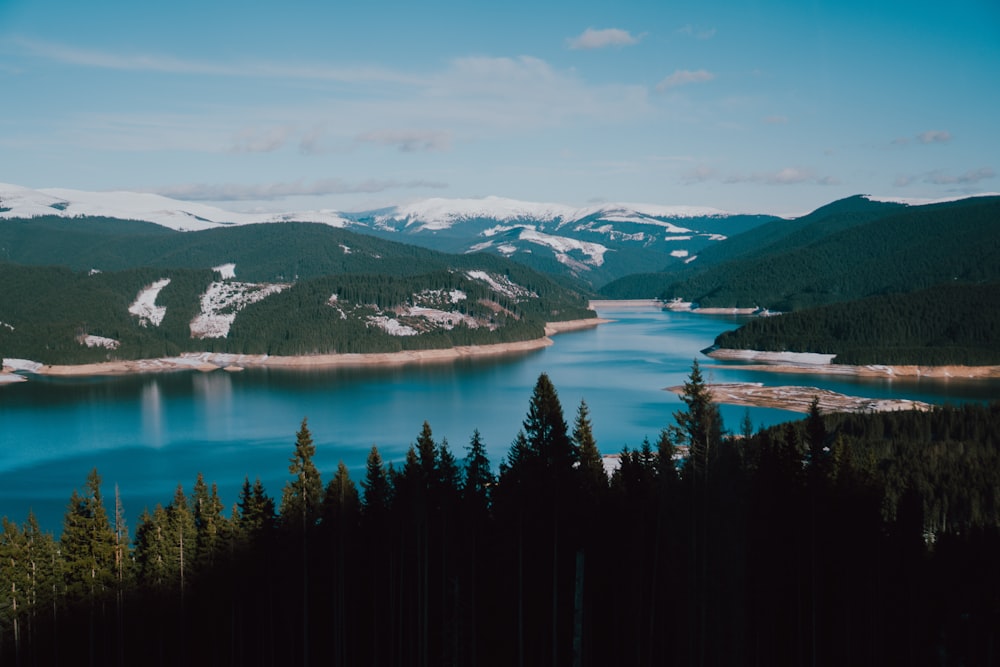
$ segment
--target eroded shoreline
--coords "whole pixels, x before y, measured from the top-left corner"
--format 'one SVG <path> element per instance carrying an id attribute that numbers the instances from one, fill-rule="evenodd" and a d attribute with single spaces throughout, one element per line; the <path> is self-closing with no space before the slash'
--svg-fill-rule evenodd
<path id="1" fill-rule="evenodd" d="M 74 377 L 164 372 L 187 370 L 209 372 L 221 369 L 233 371 L 257 367 L 294 368 L 318 368 L 397 365 L 443 362 L 464 358 L 495 356 L 533 351 L 553 344 L 551 336 L 570 331 L 592 328 L 611 321 L 602 317 L 547 323 L 544 337 L 526 341 L 425 350 L 416 350 L 384 353 L 307 355 L 293 356 L 249 355 L 221 353 L 186 353 L 176 357 L 118 361 L 73 365 L 48 365 L 18 360 L 5 367 L 0 375 L 0 383 L 22 381 L 27 378 L 21 373 L 55 377 Z"/>
<path id="2" fill-rule="evenodd" d="M 706 353 L 708 357 L 721 361 L 759 362 L 742 365 L 738 368 L 745 370 L 760 370 L 772 372 L 854 376 L 854 377 L 958 379 L 993 379 L 1000 378 L 1000 366 L 959 366 L 955 365 L 941 366 L 906 365 L 867 365 L 861 366 L 836 364 L 832 363 L 832 355 L 783 352 L 764 352 L 751 350 L 717 349 Z"/>

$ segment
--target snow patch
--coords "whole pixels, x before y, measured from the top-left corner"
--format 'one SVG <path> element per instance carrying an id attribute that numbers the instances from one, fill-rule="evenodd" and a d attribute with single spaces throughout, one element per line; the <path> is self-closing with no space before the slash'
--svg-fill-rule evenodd
<path id="1" fill-rule="evenodd" d="M 171 282 L 169 277 L 158 281 L 139 292 L 135 301 L 130 306 L 127 312 L 138 317 L 141 326 L 159 326 L 166 315 L 166 307 L 154 305 L 161 290 Z"/>
<path id="2" fill-rule="evenodd" d="M 565 264 L 569 264 L 568 253 L 575 250 L 589 257 L 590 261 L 585 263 L 595 266 L 601 266 L 604 262 L 604 255 L 609 249 L 601 244 L 581 241 L 574 239 L 546 234 L 535 230 L 524 229 L 521 233 L 519 239 L 552 248 L 557 254 L 557 259 Z"/>
<path id="3" fill-rule="evenodd" d="M 110 338 L 94 335 L 85 335 L 78 340 L 89 348 L 101 347 L 110 350 L 116 350 L 120 345 L 120 341 Z"/>
<path id="4" fill-rule="evenodd" d="M 15 332 L 15 328 L 13 325 L 0 321 L 0 327 L 3 327 L 8 329 L 13 332 L 14 330 Z"/>
<path id="5" fill-rule="evenodd" d="M 291 285 L 285 284 L 261 284 L 238 282 L 223 282 L 219 281 L 211 284 L 201 298 L 201 313 L 190 322 L 191 337 L 200 339 L 209 338 L 226 338 L 238 312 L 248 305 L 258 302 L 270 295 L 279 293 Z"/>
<path id="6" fill-rule="evenodd" d="M 689 251 L 685 250 L 675 250 L 670 252 L 670 255 L 676 258 L 684 258 L 689 256 Z"/>
<path id="7" fill-rule="evenodd" d="M 213 271 L 217 272 L 222 280 L 233 279 L 235 278 L 235 269 L 236 265 L 233 263 L 228 263 L 213 267 Z"/>
<path id="8" fill-rule="evenodd" d="M 512 298 L 519 298 L 523 297 L 532 298 L 538 298 L 537 294 L 511 281 L 506 276 L 494 275 L 480 270 L 466 271 L 466 275 L 471 279 L 487 283 L 493 290 Z"/>
<path id="9" fill-rule="evenodd" d="M 397 319 L 382 315 L 377 315 L 366 318 L 368 323 L 381 329 L 390 335 L 397 336 L 411 336 L 418 335 L 418 331 L 411 327 L 400 323 Z"/>

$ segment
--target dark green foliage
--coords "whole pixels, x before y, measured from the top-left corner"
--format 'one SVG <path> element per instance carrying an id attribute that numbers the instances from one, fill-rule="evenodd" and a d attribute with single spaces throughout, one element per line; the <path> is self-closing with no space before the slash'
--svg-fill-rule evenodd
<path id="1" fill-rule="evenodd" d="M 73 599 L 93 598 L 108 595 L 114 589 L 115 573 L 115 536 L 111 528 L 101 493 L 101 478 L 95 468 L 88 476 L 83 493 L 73 492 L 66 512 L 60 544 L 64 562 L 64 575 L 67 595 Z"/>
<path id="2" fill-rule="evenodd" d="M 226 338 L 192 338 L 191 321 L 201 312 L 201 297 L 218 276 L 209 270 L 167 269 L 132 269 L 116 273 L 83 274 L 60 268 L 0 264 L 0 281 L 8 288 L 0 292 L 0 308 L 5 326 L 0 326 L 0 347 L 6 356 L 52 363 L 86 363 L 122 359 L 153 358 L 200 351 L 279 355 L 384 352 L 509 342 L 543 337 L 544 322 L 593 317 L 582 297 L 535 273 L 487 255 L 454 258 L 454 266 L 487 271 L 498 281 L 510 280 L 531 294 L 508 295 L 458 269 L 400 275 L 350 273 L 304 280 L 239 310 Z M 165 277 L 171 279 L 155 301 L 167 311 L 160 326 L 145 326 L 127 310 L 142 289 Z M 399 309 L 419 305 L 457 313 L 450 329 L 434 327 L 424 318 L 396 316 Z M 369 320 L 378 315 L 397 318 L 420 335 L 391 336 Z M 87 333 L 120 341 L 118 349 L 85 346 L 81 341 Z M 449 294 L 460 291 L 466 297 L 452 304 Z M 475 317 L 476 325 L 462 323 L 461 316 Z"/>
<path id="3" fill-rule="evenodd" d="M 789 311 L 881 294 L 914 291 L 954 281 L 975 283 L 1000 280 L 1000 197 L 986 197 L 918 207 L 892 207 L 873 219 L 863 215 L 864 224 L 846 224 L 838 218 L 821 220 L 814 234 L 807 227 L 770 246 L 704 270 L 672 285 L 660 295 L 665 299 L 678 297 L 707 306 L 732 307 L 765 307 L 772 310 Z"/>
<path id="4" fill-rule="evenodd" d="M 323 497 L 323 487 L 320 474 L 313 461 L 316 450 L 306 419 L 304 417 L 297 432 L 294 452 L 289 462 L 288 472 L 291 477 L 284 487 L 280 509 L 280 516 L 283 524 L 294 530 L 303 531 L 315 525 L 321 516 L 321 505 Z"/>
<path id="5" fill-rule="evenodd" d="M 424 423 L 399 472 L 387 473 L 376 447 L 370 451 L 361 498 L 342 462 L 324 490 L 321 519 L 300 542 L 275 523 L 274 506 L 260 483 L 244 482 L 231 526 L 206 542 L 206 528 L 222 520 L 215 492 L 199 475 L 190 498 L 179 488 L 169 505 L 144 514 L 135 532 L 136 578 L 117 581 L 111 564 L 118 539 L 100 508 L 100 477 L 91 472 L 84 493 L 74 492 L 61 540 L 42 534 L 31 516 L 22 527 L 4 519 L 0 542 L 0 656 L 4 664 L 319 664 L 630 665 L 979 665 L 994 660 L 1000 617 L 1000 404 L 940 408 L 927 412 L 823 415 L 816 408 L 804 419 L 731 438 L 720 435 L 696 476 L 691 462 L 678 482 L 671 434 L 625 451 L 605 493 L 582 495 L 573 455 L 552 447 L 566 438 L 571 451 L 585 449 L 590 416 L 581 404 L 570 440 L 553 385 L 545 375 L 537 381 L 526 418 L 499 480 L 493 480 L 480 437 L 474 432 L 462 476 L 447 444 Z M 695 365 L 677 428 L 688 434 L 705 432 L 702 383 Z M 192 569 L 179 582 L 182 541 L 197 543 Z M 525 477 L 534 464 L 546 472 L 538 478 Z"/>
<path id="6" fill-rule="evenodd" d="M 836 304 L 773 317 L 753 319 L 738 329 L 720 334 L 715 341 L 716 347 L 727 348 L 836 354 L 834 364 L 1000 365 L 1000 282 L 979 285 L 947 284 L 907 294 L 881 295 L 845 304 Z"/>

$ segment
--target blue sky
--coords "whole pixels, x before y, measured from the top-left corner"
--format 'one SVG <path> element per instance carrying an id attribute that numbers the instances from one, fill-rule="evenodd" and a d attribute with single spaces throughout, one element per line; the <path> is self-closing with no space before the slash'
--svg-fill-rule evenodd
<path id="1" fill-rule="evenodd" d="M 239 210 L 365 209 L 431 197 L 497 196 L 578 205 L 604 201 L 713 206 L 739 212 L 802 213 L 852 193 L 927 199 L 1000 190 L 1000 4 L 993 0 L 938 2 L 769 1 L 476 3 L 462 2 L 188 2 L 155 3 L 0 0 L 0 181 L 33 187 L 150 191 Z"/>

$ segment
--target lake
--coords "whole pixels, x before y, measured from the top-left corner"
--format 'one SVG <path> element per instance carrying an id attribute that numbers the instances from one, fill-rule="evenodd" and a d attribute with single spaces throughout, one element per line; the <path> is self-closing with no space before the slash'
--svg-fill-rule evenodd
<path id="1" fill-rule="evenodd" d="M 109 512 L 113 510 L 114 486 L 118 484 L 132 531 L 143 508 L 169 502 L 179 482 L 189 494 L 198 471 L 218 484 L 223 501 L 231 507 L 245 476 L 261 478 L 269 494 L 279 501 L 298 427 L 305 416 L 317 447 L 316 461 L 326 481 L 342 459 L 356 482 L 362 478 L 365 460 L 374 443 L 386 461 L 400 461 L 426 419 L 439 442 L 444 437 L 460 460 L 474 429 L 479 429 L 496 469 L 520 427 L 538 374 L 548 373 L 557 390 L 570 428 L 581 400 L 587 401 L 599 449 L 605 454 L 639 446 L 646 436 L 653 442 L 683 403 L 663 388 L 683 383 L 697 357 L 708 382 L 764 381 L 769 384 L 816 386 L 851 395 L 910 398 L 935 403 L 990 400 L 1000 395 L 1000 381 L 854 379 L 834 376 L 784 375 L 743 369 L 737 364 L 723 365 L 699 354 L 722 331 L 739 325 L 741 318 L 668 312 L 653 308 L 601 307 L 599 315 L 616 320 L 593 329 L 559 334 L 550 348 L 516 355 L 404 366 L 310 370 L 249 369 L 243 372 L 186 372 L 77 379 L 34 377 L 28 382 L 0 386 L 0 513 L 20 523 L 32 507 L 45 529 L 58 533 L 71 491 L 82 486 L 90 469 L 98 467 Z M 755 426 L 803 418 L 801 414 L 773 409 L 749 408 Z M 726 427 L 737 431 L 747 408 L 721 406 Z"/>

